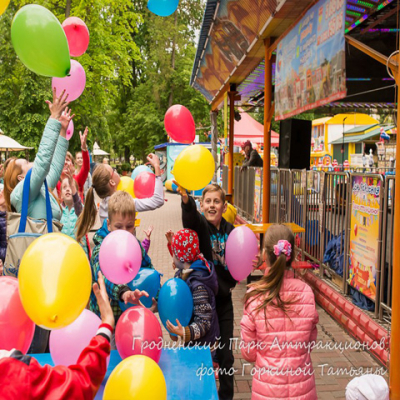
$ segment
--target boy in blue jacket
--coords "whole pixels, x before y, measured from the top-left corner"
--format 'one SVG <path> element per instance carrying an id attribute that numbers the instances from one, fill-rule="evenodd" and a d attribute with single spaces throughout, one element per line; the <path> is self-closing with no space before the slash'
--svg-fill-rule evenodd
<path id="1" fill-rule="evenodd" d="M 100 271 L 99 254 L 101 245 L 105 237 L 111 232 L 115 230 L 121 229 L 129 232 L 135 236 L 135 204 L 132 197 L 127 193 L 122 191 L 118 191 L 111 196 L 108 203 L 108 219 L 104 221 L 103 225 L 96 233 L 93 239 L 95 244 L 91 258 L 90 263 L 92 271 L 92 277 L 93 283 L 97 281 L 98 272 Z M 148 292 L 136 290 L 132 292 L 127 285 L 118 285 L 111 282 L 104 277 L 107 292 L 110 299 L 116 323 L 122 313 L 119 302 L 136 304 L 140 304 L 140 298 L 144 296 L 148 297 Z M 142 252 L 142 263 L 141 268 L 153 268 L 150 257 L 148 256 L 143 247 L 139 242 Z M 90 310 L 100 316 L 100 313 L 93 290 L 90 297 Z"/>
<path id="2" fill-rule="evenodd" d="M 200 248 L 199 239 L 195 231 L 188 229 L 183 229 L 174 234 L 170 231 L 167 232 L 168 247 L 170 252 L 173 257 L 173 265 L 176 270 L 175 277 L 185 280 L 189 287 L 193 296 L 193 316 L 188 326 L 183 327 L 177 319 L 175 326 L 171 321 L 167 321 L 167 327 L 170 332 L 180 336 L 186 345 L 191 346 L 196 344 L 210 347 L 211 352 L 214 350 L 220 335 L 215 297 L 218 291 L 218 282 L 213 263 L 206 260 L 200 252 Z"/>

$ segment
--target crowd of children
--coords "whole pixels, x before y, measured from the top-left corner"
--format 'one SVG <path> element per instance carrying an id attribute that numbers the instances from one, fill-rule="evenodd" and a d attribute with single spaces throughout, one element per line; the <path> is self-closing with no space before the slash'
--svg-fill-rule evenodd
<path id="1" fill-rule="evenodd" d="M 62 232 L 76 239 L 84 248 L 90 260 L 93 284 L 89 308 L 103 319 L 97 335 L 82 353 L 76 365 L 68 367 L 42 367 L 33 359 L 16 350 L 0 353 L 0 398 L 58 398 L 93 398 L 106 372 L 106 358 L 114 344 L 112 334 L 115 323 L 121 314 L 120 302 L 138 304 L 146 292 L 137 290 L 133 291 L 126 285 L 116 285 L 103 277 L 99 263 L 99 250 L 104 239 L 111 231 L 124 230 L 136 236 L 135 223 L 136 212 L 153 210 L 163 205 L 164 198 L 159 159 L 153 154 L 147 156 L 156 176 L 154 195 L 148 199 L 133 199 L 128 193 L 117 191 L 120 175 L 108 164 L 98 164 L 89 177 L 89 157 L 86 142 L 88 130 L 81 134 L 81 152 L 76 154 L 77 169 L 73 157 L 68 151 L 68 142 L 65 138 L 66 129 L 73 116 L 68 108 L 67 96 L 63 93 L 57 98 L 55 94 L 52 102 L 48 102 L 51 115 L 45 128 L 35 161 L 31 163 L 23 159 L 11 159 L 6 162 L 4 176 L 4 190 L 0 194 L 0 259 L 4 262 L 5 211 L 21 212 L 23 184 L 27 172 L 32 169 L 29 196 L 28 217 L 46 219 L 46 181 L 51 193 L 52 217 L 63 224 Z M 305 400 L 317 398 L 314 375 L 308 345 L 317 339 L 318 314 L 313 293 L 310 287 L 301 280 L 295 279 L 290 269 L 294 256 L 294 234 L 284 225 L 274 225 L 266 233 L 261 255 L 267 267 L 261 280 L 249 285 L 244 301 L 244 311 L 241 323 L 242 354 L 245 359 L 255 363 L 256 373 L 253 379 L 252 398 L 258 400 L 276 399 Z M 220 400 L 232 400 L 234 395 L 234 378 L 231 372 L 234 362 L 232 344 L 234 321 L 232 292 L 237 282 L 231 275 L 225 261 L 226 241 L 235 227 L 222 218 L 227 206 L 224 189 L 212 183 L 203 190 L 198 213 L 195 201 L 183 188 L 178 187 L 181 199 L 183 229 L 175 233 L 168 231 L 166 235 L 176 277 L 185 280 L 192 292 L 194 307 L 193 316 L 188 326 L 182 326 L 179 320 L 166 322 L 173 341 L 179 336 L 185 345 L 204 344 L 209 345 L 218 368 Z M 152 227 L 146 233 L 146 239 L 140 245 L 142 252 L 142 268 L 154 268 L 148 252 Z M 305 345 L 284 347 L 285 343 L 300 343 Z M 157 300 L 153 299 L 152 311 L 157 312 Z M 94 233 L 92 247 L 87 236 Z M 273 346 L 276 340 L 283 346 Z M 17 386 L 15 376 L 19 377 Z"/>

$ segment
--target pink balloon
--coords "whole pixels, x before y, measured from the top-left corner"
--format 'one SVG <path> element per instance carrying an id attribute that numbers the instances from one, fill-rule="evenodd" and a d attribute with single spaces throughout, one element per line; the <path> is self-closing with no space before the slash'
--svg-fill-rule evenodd
<path id="1" fill-rule="evenodd" d="M 64 88 L 69 96 L 68 97 L 68 101 L 73 101 L 80 97 L 83 92 L 85 88 L 86 82 L 86 76 L 85 71 L 82 66 L 79 62 L 75 60 L 71 60 L 71 66 L 70 75 L 66 77 L 62 78 L 58 78 L 54 77 L 52 80 L 52 87 L 56 89 L 56 95 L 60 96 Z"/>
<path id="2" fill-rule="evenodd" d="M 135 278 L 140 268 L 142 260 L 142 252 L 138 240 L 130 233 L 124 230 L 115 230 L 106 236 L 101 245 L 99 255 L 99 260 L 101 271 L 108 280 L 116 284 L 126 284 Z"/>
<path id="3" fill-rule="evenodd" d="M 2 276 L 0 279 L 0 349 L 8 350 L 17 349 L 23 353 L 27 352 L 31 344 L 33 338 L 35 327 L 34 322 L 30 320 L 23 307 L 21 302 L 19 292 L 18 281 L 15 277 Z"/>
<path id="4" fill-rule="evenodd" d="M 253 268 L 252 264 L 258 254 L 258 243 L 255 235 L 247 226 L 241 226 L 236 228 L 229 234 L 225 251 L 226 263 L 231 274 L 235 280 L 240 281 L 248 276 L 251 272 Z"/>
<path id="5" fill-rule="evenodd" d="M 74 125 L 73 120 L 71 120 L 67 128 L 66 137 L 67 140 L 70 140 L 72 138 L 74 131 Z"/>
<path id="6" fill-rule="evenodd" d="M 91 340 L 96 334 L 101 322 L 100 318 L 90 310 L 84 309 L 80 316 L 71 324 L 63 328 L 56 330 L 52 330 L 50 335 L 49 346 L 52 359 L 55 365 L 61 365 L 68 366 L 76 363 L 83 349 L 88 346 Z"/>
<path id="7" fill-rule="evenodd" d="M 78 57 L 84 54 L 88 48 L 89 42 L 89 31 L 86 25 L 80 18 L 76 17 L 69 17 L 63 22 L 62 26 L 66 35 L 69 47 L 70 55 L 73 57 Z"/>
<path id="8" fill-rule="evenodd" d="M 144 307 L 140 306 L 136 306 L 125 311 L 120 317 L 117 324 L 115 334 L 116 347 L 122 359 L 126 358 L 133 355 L 144 355 L 149 357 L 158 363 L 160 358 L 163 343 L 162 340 L 163 335 L 159 321 L 151 311 Z"/>
<path id="9" fill-rule="evenodd" d="M 149 198 L 153 196 L 154 195 L 155 181 L 155 175 L 154 173 L 146 172 L 142 172 L 135 178 L 134 183 L 134 188 L 135 196 L 139 199 Z"/>
<path id="10" fill-rule="evenodd" d="M 165 128 L 169 136 L 174 140 L 180 143 L 189 144 L 193 143 L 195 139 L 195 123 L 192 115 L 189 110 L 185 107 L 181 105 L 174 105 L 168 109 L 166 113 L 164 118 L 164 122 Z"/>

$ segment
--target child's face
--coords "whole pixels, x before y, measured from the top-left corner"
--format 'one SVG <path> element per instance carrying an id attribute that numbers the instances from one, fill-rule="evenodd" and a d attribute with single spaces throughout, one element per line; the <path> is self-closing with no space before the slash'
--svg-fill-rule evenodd
<path id="1" fill-rule="evenodd" d="M 61 190 L 61 197 L 62 201 L 67 201 L 72 199 L 72 191 L 67 178 L 62 181 Z"/>
<path id="2" fill-rule="evenodd" d="M 135 235 L 135 217 L 125 216 L 119 213 L 114 214 L 110 220 L 110 217 L 107 221 L 109 231 L 122 230 L 128 231 L 129 232 L 133 235 Z"/>
<path id="3" fill-rule="evenodd" d="M 215 191 L 216 192 L 207 192 L 204 198 L 201 202 L 201 210 L 208 222 L 216 226 L 220 224 L 222 218 L 222 214 L 226 211 L 227 206 L 223 203 L 219 192 Z"/>
<path id="4" fill-rule="evenodd" d="M 81 153 L 78 153 L 76 156 L 76 164 L 81 167 L 83 164 L 83 158 Z"/>
<path id="5" fill-rule="evenodd" d="M 6 207 L 4 195 L 4 191 L 2 189 L 0 192 L 0 211 L 5 211 L 6 209 Z"/>

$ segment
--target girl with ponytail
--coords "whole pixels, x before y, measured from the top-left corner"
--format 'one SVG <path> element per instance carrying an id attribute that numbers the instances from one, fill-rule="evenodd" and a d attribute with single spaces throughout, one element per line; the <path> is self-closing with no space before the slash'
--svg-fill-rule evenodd
<path id="1" fill-rule="evenodd" d="M 88 191 L 86 195 L 84 211 L 79 216 L 76 226 L 76 237 L 78 242 L 93 228 L 99 229 L 104 222 L 108 217 L 108 201 L 111 195 L 117 191 L 117 187 L 120 181 L 120 177 L 115 168 L 113 168 L 108 164 L 97 164 L 92 175 L 92 186 Z M 154 193 L 152 197 L 143 199 L 134 199 L 136 211 L 139 212 L 154 210 L 160 207 L 164 204 L 164 197 L 163 184 L 161 176 L 160 161 L 157 155 L 151 153 L 147 157 L 149 164 L 153 167 L 156 178 L 155 183 Z"/>
<path id="2" fill-rule="evenodd" d="M 294 258 L 294 236 L 291 230 L 284 225 L 274 224 L 267 230 L 264 241 L 263 258 L 267 266 L 264 276 L 258 281 L 249 285 L 249 289 L 245 296 L 245 302 L 243 316 L 241 322 L 241 351 L 244 358 L 250 362 L 255 362 L 255 373 L 253 377 L 252 394 L 252 400 L 280 399 L 291 400 L 312 400 L 317 399 L 314 375 L 311 358 L 311 351 L 317 338 L 317 324 L 319 319 L 312 289 L 303 281 L 295 278 L 293 272 L 289 269 Z"/>

